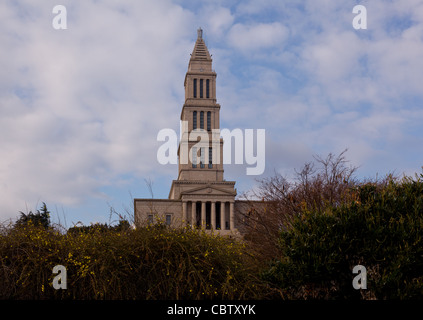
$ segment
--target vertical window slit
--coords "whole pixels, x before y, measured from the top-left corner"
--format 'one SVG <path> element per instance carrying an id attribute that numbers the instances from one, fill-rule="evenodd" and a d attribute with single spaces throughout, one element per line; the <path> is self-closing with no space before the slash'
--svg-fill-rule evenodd
<path id="1" fill-rule="evenodd" d="M 204 129 L 204 113 L 202 110 L 200 113 L 200 129 Z"/>
<path id="2" fill-rule="evenodd" d="M 200 79 L 200 89 L 199 87 L 200 91 L 200 98 L 203 98 L 203 79 Z"/>
<path id="3" fill-rule="evenodd" d="M 211 113 L 209 110 L 207 113 L 207 131 L 211 131 Z"/>
<path id="4" fill-rule="evenodd" d="M 197 129 L 197 111 L 194 111 L 193 114 L 193 130 Z"/>

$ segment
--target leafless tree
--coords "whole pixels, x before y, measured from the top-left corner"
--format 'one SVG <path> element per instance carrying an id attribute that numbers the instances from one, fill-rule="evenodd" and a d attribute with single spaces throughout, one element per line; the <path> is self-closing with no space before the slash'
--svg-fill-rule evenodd
<path id="1" fill-rule="evenodd" d="M 346 201 L 350 190 L 358 183 L 354 176 L 357 167 L 350 166 L 345 156 L 346 149 L 338 155 L 330 154 L 325 158 L 314 156 L 314 161 L 305 163 L 300 170 L 295 170 L 295 179 L 290 181 L 279 173 L 275 172 L 273 176 L 259 180 L 259 189 L 244 197 L 249 204 L 250 209 L 245 211 L 241 220 L 247 233 L 245 238 L 255 244 L 263 255 L 274 256 L 278 249 L 278 240 L 280 232 L 290 227 L 293 217 L 301 215 L 305 210 L 312 211 L 322 211 L 329 206 L 338 206 Z M 250 201 L 254 199 L 262 199 L 262 202 Z"/>
<path id="2" fill-rule="evenodd" d="M 146 184 L 152 199 L 154 198 L 153 187 L 153 180 L 152 182 L 151 178 L 147 178 L 149 179 L 144 179 L 144 180 Z"/>

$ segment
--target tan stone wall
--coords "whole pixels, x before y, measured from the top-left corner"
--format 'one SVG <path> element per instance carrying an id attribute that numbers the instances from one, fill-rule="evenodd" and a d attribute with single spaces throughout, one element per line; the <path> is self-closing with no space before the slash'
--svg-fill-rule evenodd
<path id="1" fill-rule="evenodd" d="M 134 199 L 135 217 L 135 222 L 137 226 L 148 224 L 148 216 L 153 214 L 153 223 L 161 222 L 166 224 L 166 214 L 171 214 L 171 227 L 180 227 L 184 225 L 182 214 L 182 202 L 178 200 L 156 199 Z"/>

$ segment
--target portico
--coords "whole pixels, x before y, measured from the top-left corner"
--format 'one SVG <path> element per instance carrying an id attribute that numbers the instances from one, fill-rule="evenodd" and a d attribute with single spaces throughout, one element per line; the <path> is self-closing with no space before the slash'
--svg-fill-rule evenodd
<path id="1" fill-rule="evenodd" d="M 183 217 L 185 217 L 185 221 L 193 228 L 202 228 L 208 230 L 230 230 L 234 229 L 234 201 L 220 201 L 213 199 L 198 199 L 200 200 L 182 201 L 182 205 Z"/>

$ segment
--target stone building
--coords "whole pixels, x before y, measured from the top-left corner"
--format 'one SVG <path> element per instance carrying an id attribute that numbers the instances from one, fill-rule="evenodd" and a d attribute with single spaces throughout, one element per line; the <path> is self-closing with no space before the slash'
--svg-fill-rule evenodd
<path id="1" fill-rule="evenodd" d="M 134 213 L 136 224 L 155 223 L 159 221 L 172 227 L 189 226 L 211 230 L 220 234 L 236 236 L 242 234 L 241 219 L 239 213 L 249 209 L 246 201 L 235 200 L 236 192 L 235 181 L 228 181 L 224 180 L 223 157 L 223 139 L 212 135 L 220 126 L 220 106 L 216 99 L 216 74 L 212 67 L 212 59 L 202 36 L 202 30 L 198 29 L 196 42 L 190 58 L 184 83 L 185 91 L 185 102 L 182 108 L 180 119 L 184 124 L 178 150 L 178 178 L 172 182 L 168 199 L 134 199 Z M 198 148 L 197 139 L 201 135 L 206 135 L 208 142 Z M 193 138 L 192 137 L 192 133 L 198 133 Z"/>

